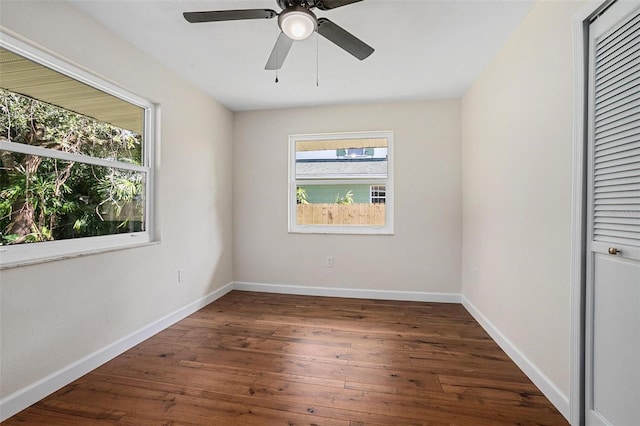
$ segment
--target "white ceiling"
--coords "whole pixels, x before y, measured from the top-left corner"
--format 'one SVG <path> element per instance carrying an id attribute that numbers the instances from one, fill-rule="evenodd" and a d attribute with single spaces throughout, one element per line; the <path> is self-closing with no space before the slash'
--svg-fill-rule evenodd
<path id="1" fill-rule="evenodd" d="M 275 0 L 102 0 L 96 1 L 70 0 L 73 4 L 234 111 L 331 104 L 408 100 L 453 98 L 461 96 L 530 10 L 534 2 L 514 0 L 368 0 L 327 11 L 314 10 L 319 17 L 327 17 L 376 49 L 372 56 L 361 62 L 323 38 L 314 36 L 304 41 L 295 42 L 279 75 L 279 83 L 275 83 L 275 72 L 263 70 L 278 34 L 277 19 L 191 24 L 182 19 L 182 11 L 264 8 L 280 11 Z M 316 69 L 320 85 L 316 87 Z"/>

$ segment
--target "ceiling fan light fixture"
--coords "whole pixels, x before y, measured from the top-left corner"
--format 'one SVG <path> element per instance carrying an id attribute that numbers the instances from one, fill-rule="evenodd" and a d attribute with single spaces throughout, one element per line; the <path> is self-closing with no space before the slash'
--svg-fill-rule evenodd
<path id="1" fill-rule="evenodd" d="M 293 40 L 303 40 L 309 37 L 317 28 L 317 18 L 312 12 L 307 9 L 300 7 L 295 7 L 284 10 L 279 17 L 278 22 L 281 30 L 286 36 Z"/>

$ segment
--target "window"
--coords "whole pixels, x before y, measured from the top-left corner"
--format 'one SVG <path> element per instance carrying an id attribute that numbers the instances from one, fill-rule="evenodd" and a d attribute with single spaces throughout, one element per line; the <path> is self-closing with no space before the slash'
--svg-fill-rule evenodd
<path id="1" fill-rule="evenodd" d="M 385 203 L 386 199 L 386 186 L 384 185 L 372 185 L 370 188 L 370 203 L 376 204 L 377 203 Z"/>
<path id="2" fill-rule="evenodd" d="M 362 133 L 308 135 L 290 136 L 290 173 L 289 232 L 312 233 L 381 234 L 393 234 L 393 202 L 392 179 L 393 175 L 392 146 L 392 132 L 370 132 Z"/>
<path id="3" fill-rule="evenodd" d="M 347 157 L 345 158 L 368 157 L 373 157 L 375 152 L 374 148 L 346 148 L 344 149 L 338 149 L 337 152 L 338 157 L 340 158 Z"/>
<path id="4" fill-rule="evenodd" d="M 129 246 L 151 241 L 152 214 L 151 207 L 153 128 L 153 105 L 91 75 L 10 37 L 3 35 L 0 45 L 0 226 L 0 267 L 75 254 Z"/>

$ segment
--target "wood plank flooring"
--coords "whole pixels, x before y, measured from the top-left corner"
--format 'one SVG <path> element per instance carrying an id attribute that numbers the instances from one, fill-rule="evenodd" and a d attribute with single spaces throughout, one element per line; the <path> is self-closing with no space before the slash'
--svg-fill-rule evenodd
<path id="1" fill-rule="evenodd" d="M 461 305 L 280 295 L 234 291 L 7 420 L 2 425 L 342 425 L 567 425 L 565 419 L 483 330 Z"/>

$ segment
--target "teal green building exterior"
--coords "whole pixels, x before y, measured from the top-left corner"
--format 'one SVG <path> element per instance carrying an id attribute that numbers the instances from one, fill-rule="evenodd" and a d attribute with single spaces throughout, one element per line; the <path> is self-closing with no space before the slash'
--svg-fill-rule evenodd
<path id="1" fill-rule="evenodd" d="M 345 185 L 301 185 L 299 187 L 305 190 L 307 194 L 307 201 L 310 203 L 335 203 L 337 198 L 343 198 L 348 191 L 352 191 L 354 203 L 370 203 L 370 184 L 347 184 Z"/>

